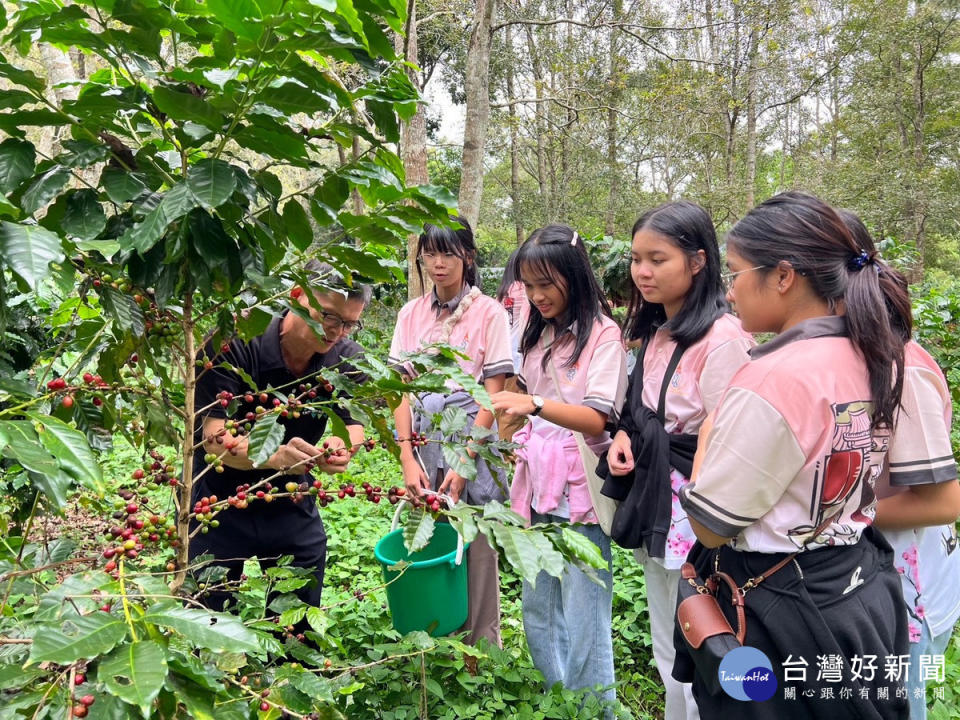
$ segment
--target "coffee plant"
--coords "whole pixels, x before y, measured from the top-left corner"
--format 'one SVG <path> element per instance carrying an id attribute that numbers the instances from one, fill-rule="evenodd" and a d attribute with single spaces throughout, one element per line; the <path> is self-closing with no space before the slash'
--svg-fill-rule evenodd
<path id="1" fill-rule="evenodd" d="M 237 372 L 249 386 L 242 396 L 223 391 L 215 401 L 231 416 L 201 472 L 218 472 L 224 456 L 244 441 L 255 464 L 271 456 L 282 440 L 284 417 L 324 413 L 332 433 L 350 442 L 335 407 L 344 406 L 367 430 L 366 450 L 424 438 L 393 438 L 389 419 L 403 392 L 439 391 L 451 377 L 489 405 L 482 387 L 458 370 L 456 350 L 441 346 L 408 358 L 421 374 L 409 383 L 371 354 L 352 361 L 365 380 L 330 371 L 290 388 L 259 387 L 230 363 L 230 344 L 254 337 L 282 310 L 297 313 L 321 332 L 297 298 L 308 257 L 328 262 L 350 281 L 401 282 L 404 238 L 429 222 L 447 223 L 455 199 L 442 187 L 407 185 L 396 149 L 400 125 L 421 101 L 393 47 L 407 20 L 404 0 L 23 0 L 0 24 L 7 53 L 0 61 L 0 350 L 0 485 L 4 492 L 0 546 L 0 718 L 210 718 L 345 717 L 363 705 L 362 716 L 422 717 L 440 689 L 425 668 L 437 659 L 471 651 L 454 638 L 400 637 L 383 623 L 365 625 L 353 610 L 365 593 L 354 593 L 322 608 L 304 606 L 293 593 L 309 581 L 285 563 L 264 569 L 252 558 L 238 586 L 227 587 L 214 568 L 187 562 L 192 535 L 217 531 L 219 511 L 264 502 L 401 501 L 403 493 L 324 476 L 300 485 L 275 476 L 220 497 L 193 497 L 194 422 L 207 408 L 196 406 L 196 379 L 219 368 Z M 434 501 L 410 511 L 404 536 L 412 550 L 428 543 L 437 515 L 445 515 L 468 541 L 481 531 L 521 577 L 560 573 L 565 559 L 598 568 L 599 552 L 569 528 L 525 529 L 517 516 L 502 506 L 444 508 Z M 465 436 L 466 415 L 452 411 L 439 417 L 446 460 L 466 478 L 476 472 L 468 448 L 495 463 L 503 446 L 478 432 Z M 53 87 L 24 62 L 39 42 L 81 53 L 90 72 L 69 88 Z M 37 538 L 38 519 L 63 514 L 79 492 L 85 509 L 103 514 L 96 538 Z M 382 673 L 398 673 L 406 696 L 420 698 L 410 711 L 378 704 L 364 693 L 365 677 L 387 682 Z M 104 472 L 100 460 L 119 437 L 137 454 L 121 471 Z M 215 587 L 233 591 L 229 612 L 213 613 L 198 598 Z M 562 713 L 552 717 L 575 717 L 581 699 L 561 694 Z"/>

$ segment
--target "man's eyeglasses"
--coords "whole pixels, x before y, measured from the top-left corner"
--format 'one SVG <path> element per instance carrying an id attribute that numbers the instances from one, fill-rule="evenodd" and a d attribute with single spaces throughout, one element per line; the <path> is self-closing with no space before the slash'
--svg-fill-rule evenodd
<path id="1" fill-rule="evenodd" d="M 320 311 L 321 322 L 325 329 L 331 332 L 338 333 L 342 331 L 350 334 L 363 328 L 361 321 L 346 321 L 335 313 L 327 311 Z"/>
<path id="2" fill-rule="evenodd" d="M 766 266 L 756 266 L 748 269 L 732 272 L 727 272 L 721 273 L 721 280 L 724 286 L 727 290 L 731 289 L 735 281 L 736 277 L 744 273 L 764 268 Z"/>

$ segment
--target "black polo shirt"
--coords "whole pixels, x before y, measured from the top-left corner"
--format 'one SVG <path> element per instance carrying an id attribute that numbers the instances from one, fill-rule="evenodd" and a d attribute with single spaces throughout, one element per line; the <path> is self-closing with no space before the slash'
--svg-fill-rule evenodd
<path id="1" fill-rule="evenodd" d="M 353 380 L 362 382 L 362 377 L 354 368 L 343 361 L 362 352 L 361 346 L 344 337 L 325 353 L 312 356 L 305 374 L 298 376 L 291 373 L 284 363 L 280 346 L 281 317 L 274 318 L 263 334 L 247 342 L 233 340 L 228 352 L 222 353 L 208 341 L 199 358 L 214 358 L 215 366 L 199 375 L 196 388 L 196 408 L 211 406 L 198 416 L 194 432 L 195 442 L 201 442 L 203 417 L 228 418 L 227 408 L 220 407 L 217 396 L 222 390 L 230 391 L 240 403 L 232 418 L 242 420 L 260 404 L 257 392 L 266 392 L 271 395 L 265 407 L 272 407 L 273 388 L 283 397 L 292 394 L 301 396 L 298 386 L 302 383 L 313 385 L 324 384 L 317 373 L 337 365 L 337 372 L 351 374 Z M 214 494 L 223 499 L 236 492 L 237 486 L 247 483 L 253 484 L 275 473 L 272 469 L 241 470 L 224 466 L 224 473 L 208 472 L 194 485 L 194 500 Z M 309 497 L 296 504 L 286 498 L 269 503 L 254 499 L 244 511 L 230 508 L 219 515 L 222 524 L 243 512 L 275 517 L 289 514 L 290 510 L 306 511 L 307 516 L 317 517 L 316 503 Z M 298 418 L 280 418 L 279 422 L 285 427 L 284 444 L 297 436 L 313 445 L 320 440 L 326 427 L 327 415 L 318 409 L 312 413 L 304 413 Z M 271 483 L 278 489 L 291 479 L 300 482 L 313 480 L 308 474 L 279 476 Z M 195 477 L 207 467 L 202 444 L 194 455 L 193 469 Z M 219 366 L 222 360 L 246 372 L 257 386 L 251 389 L 241 376 Z M 360 424 L 338 405 L 333 410 L 348 425 Z M 329 399 L 330 395 L 318 388 L 316 400 Z M 246 403 L 242 397 L 247 393 L 254 393 L 254 403 Z"/>

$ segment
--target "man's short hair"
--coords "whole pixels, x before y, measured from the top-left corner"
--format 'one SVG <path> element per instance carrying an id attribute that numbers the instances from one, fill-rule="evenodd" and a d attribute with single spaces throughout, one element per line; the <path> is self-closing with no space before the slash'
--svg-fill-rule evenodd
<path id="1" fill-rule="evenodd" d="M 303 267 L 308 274 L 308 280 L 311 286 L 320 286 L 321 289 L 344 293 L 348 300 L 360 300 L 365 305 L 369 303 L 372 293 L 370 285 L 356 282 L 351 285 L 347 284 L 342 274 L 335 269 L 330 264 L 312 259 Z"/>

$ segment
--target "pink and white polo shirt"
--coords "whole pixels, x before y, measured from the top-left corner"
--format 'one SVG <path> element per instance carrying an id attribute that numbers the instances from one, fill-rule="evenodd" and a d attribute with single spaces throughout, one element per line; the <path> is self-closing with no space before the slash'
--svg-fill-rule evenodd
<path id="1" fill-rule="evenodd" d="M 805 320 L 751 352 L 752 360 L 737 372 L 718 405 L 713 428 L 706 442 L 706 453 L 700 474 L 681 490 L 681 502 L 688 515 L 719 535 L 731 537 L 734 549 L 770 553 L 798 551 L 826 517 L 834 520 L 809 546 L 855 544 L 875 516 L 875 484 L 885 460 L 890 432 L 871 430 L 872 401 L 866 364 L 846 335 L 846 318 L 829 316 Z"/>
<path id="2" fill-rule="evenodd" d="M 525 355 L 519 380 L 521 391 L 568 404 L 590 407 L 604 414 L 610 423 L 616 423 L 623 404 L 627 384 L 626 359 L 621 340 L 620 329 L 612 319 L 601 315 L 594 323 L 589 339 L 576 364 L 564 366 L 573 354 L 575 326 L 561 335 L 555 344 L 553 327 L 548 326 L 534 349 Z M 580 508 L 592 509 L 581 462 L 575 462 L 576 470 L 561 478 L 545 470 L 557 467 L 555 455 L 564 453 L 564 447 L 577 454 L 572 432 L 539 416 L 530 417 L 529 432 L 537 436 L 538 446 L 544 448 L 542 455 L 526 453 L 515 477 L 511 498 L 541 498 L 542 503 L 535 500 L 533 506 L 536 511 L 570 518 L 575 521 L 593 521 L 591 509 L 588 516 L 580 517 Z M 597 436 L 585 438 L 589 447 L 598 454 L 607 448 L 612 440 L 606 431 Z M 543 365 L 544 354 L 553 346 L 545 369 Z M 518 508 L 515 503 L 514 510 L 525 516 L 525 508 Z M 551 366 L 555 372 L 559 387 L 554 382 Z"/>
<path id="3" fill-rule="evenodd" d="M 498 375 L 512 375 L 514 370 L 507 313 L 496 299 L 479 294 L 453 327 L 447 343 L 465 353 L 469 358 L 460 360 L 460 367 L 479 382 Z M 398 315 L 389 354 L 390 364 L 402 365 L 405 354 L 420 351 L 424 346 L 441 341 L 443 336 L 443 325 L 470 289 L 466 287 L 451 303 L 438 304 L 433 292 L 410 301 L 402 307 Z"/>
<path id="4" fill-rule="evenodd" d="M 704 336 L 685 350 L 669 383 L 664 405 L 665 430 L 669 433 L 696 435 L 706 416 L 713 411 L 734 374 L 750 359 L 749 351 L 755 344 L 751 335 L 743 330 L 739 319 L 730 314 L 724 314 L 716 320 Z M 651 559 L 669 569 L 680 569 L 696 539 L 680 501 L 679 490 L 689 481 L 681 472 L 672 469 L 671 484 L 673 492 L 671 525 L 668 531 L 664 559 Z M 676 345 L 668 330 L 660 329 L 652 337 L 644 355 L 643 397 L 644 405 L 655 410 L 658 403 L 666 369 Z"/>
<path id="5" fill-rule="evenodd" d="M 911 341 L 905 347 L 905 364 L 902 403 L 888 451 L 888 463 L 878 483 L 877 497 L 893 495 L 906 486 L 957 481 L 957 470 L 950 440 L 952 409 L 951 398 L 946 379 L 934 360 L 920 345 Z M 955 526 L 950 525 L 901 530 L 887 530 L 883 533 L 894 549 L 894 565 L 900 574 L 909 615 L 908 626 L 911 643 L 921 640 L 922 622 L 927 622 L 934 637 L 950 630 L 960 616 L 960 587 L 955 580 L 960 574 L 960 554 Z"/>

